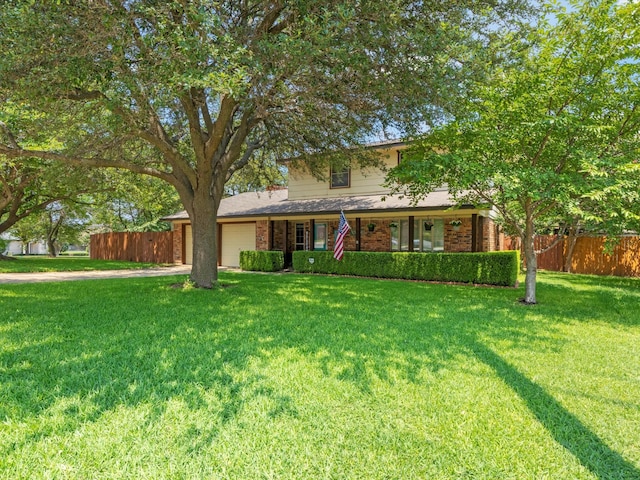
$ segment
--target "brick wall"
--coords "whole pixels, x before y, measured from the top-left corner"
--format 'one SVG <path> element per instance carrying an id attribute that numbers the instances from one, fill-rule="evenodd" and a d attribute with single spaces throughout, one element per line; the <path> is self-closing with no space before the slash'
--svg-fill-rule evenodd
<path id="1" fill-rule="evenodd" d="M 401 219 L 374 219 L 361 217 L 360 250 L 365 251 L 382 252 L 391 251 L 391 223 L 397 222 Z M 464 218 L 454 216 L 444 218 L 444 252 L 472 252 L 472 219 L 468 217 Z M 271 228 L 271 222 L 267 220 L 256 221 L 256 249 L 261 250 L 266 250 L 270 247 L 275 250 L 284 250 L 285 234 L 284 230 L 285 224 L 284 220 L 273 221 L 273 232 Z M 490 218 L 484 218 L 481 235 L 482 251 L 493 251 L 502 249 L 503 236 L 499 231 L 495 223 Z M 303 223 L 305 230 L 308 234 L 309 249 L 313 242 L 313 233 L 310 229 L 311 224 L 310 220 L 299 221 L 289 220 L 286 238 L 288 243 L 287 250 L 290 252 L 295 250 L 295 232 L 297 223 Z M 337 217 L 334 221 L 318 220 L 317 223 L 327 223 L 327 250 L 333 250 L 335 233 L 339 223 Z M 356 251 L 356 225 L 355 218 L 350 218 L 351 231 L 345 238 L 345 249 L 349 251 Z M 182 262 L 182 227 L 177 225 L 174 239 L 174 256 L 177 262 Z M 457 229 L 450 224 L 450 220 L 459 219 L 463 222 Z M 368 226 L 371 222 L 374 226 L 373 231 L 369 231 Z"/>
<path id="2" fill-rule="evenodd" d="M 173 262 L 177 264 L 183 264 L 182 252 L 183 254 L 183 224 L 173 224 Z"/>
<path id="3" fill-rule="evenodd" d="M 391 250 L 391 232 L 390 225 L 392 221 L 388 219 L 382 220 L 376 220 L 366 219 L 361 222 L 361 251 L 384 252 Z M 375 225 L 373 233 L 368 231 L 368 226 L 371 223 Z"/>
<path id="4" fill-rule="evenodd" d="M 484 218 L 483 225 L 482 251 L 495 251 L 500 249 L 500 237 L 498 231 L 497 226 L 493 220 L 489 218 Z"/>
<path id="5" fill-rule="evenodd" d="M 457 229 L 448 222 L 459 218 L 457 217 L 444 218 L 444 252 L 472 252 L 472 223 L 471 218 L 460 218 L 462 224 Z"/>
<path id="6" fill-rule="evenodd" d="M 351 229 L 345 237 L 344 242 L 344 247 L 345 251 L 356 251 L 356 245 L 355 220 L 350 220 L 349 223 Z M 326 222 L 328 230 L 327 233 L 327 250 L 332 251 L 334 248 L 336 232 L 339 226 L 339 220 Z"/>
<path id="7" fill-rule="evenodd" d="M 284 227 L 285 221 L 274 221 L 272 247 L 275 250 L 284 250 Z"/>
<path id="8" fill-rule="evenodd" d="M 268 250 L 269 248 L 270 222 L 266 220 L 256 221 L 256 250 Z"/>

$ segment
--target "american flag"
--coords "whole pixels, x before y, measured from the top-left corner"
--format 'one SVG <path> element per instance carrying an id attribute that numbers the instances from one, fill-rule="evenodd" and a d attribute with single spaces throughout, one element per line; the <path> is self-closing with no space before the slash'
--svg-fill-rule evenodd
<path id="1" fill-rule="evenodd" d="M 344 238 L 350 230 L 350 227 L 345 216 L 341 210 L 340 216 L 340 220 L 338 228 L 338 233 L 335 241 L 334 252 L 334 258 L 339 261 L 342 260 L 344 253 Z"/>

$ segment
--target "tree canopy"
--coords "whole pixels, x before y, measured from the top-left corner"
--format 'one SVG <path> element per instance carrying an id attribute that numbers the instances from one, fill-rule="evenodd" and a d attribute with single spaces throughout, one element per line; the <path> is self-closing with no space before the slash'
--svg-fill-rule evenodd
<path id="1" fill-rule="evenodd" d="M 107 169 L 110 188 L 92 195 L 87 199 L 90 204 L 88 212 L 91 218 L 93 231 L 158 231 L 167 230 L 170 225 L 160 219 L 175 212 L 182 207 L 177 193 L 171 185 L 154 177 L 135 174 L 126 171 Z"/>
<path id="2" fill-rule="evenodd" d="M 396 190 L 419 196 L 445 183 L 460 201 L 494 206 L 502 223 L 523 240 L 527 267 L 526 303 L 535 303 L 536 254 L 532 244 L 536 232 L 555 226 L 570 225 L 581 228 L 590 227 L 614 234 L 631 227 L 637 227 L 640 216 L 640 58 L 640 7 L 637 3 L 620 4 L 612 0 L 595 2 L 573 2 L 568 10 L 549 8 L 547 19 L 521 39 L 506 31 L 496 37 L 497 44 L 492 47 L 495 57 L 504 59 L 493 70 L 491 77 L 470 86 L 453 121 L 436 128 L 418 143 L 411 158 L 398 167 L 388 178 Z"/>
<path id="3" fill-rule="evenodd" d="M 352 147 L 365 143 L 374 134 L 390 128 L 395 134 L 410 133 L 439 118 L 464 85 L 464 75 L 475 74 L 472 50 L 488 27 L 520 11 L 521 0 L 473 0 L 422 2 L 399 0 L 360 2 L 341 0 L 109 0 L 48 1 L 11 0 L 0 11 L 0 99 L 41 111 L 37 119 L 17 118 L 0 141 L 0 152 L 9 158 L 35 157 L 87 166 L 123 168 L 162 179 L 176 188 L 193 224 L 194 262 L 191 278 L 198 286 L 209 287 L 217 280 L 216 213 L 227 182 L 262 150 L 277 157 L 306 158 L 312 171 L 320 172 L 321 153 L 347 151 L 361 163 L 367 161 L 367 153 Z M 27 140 L 41 130 L 60 141 L 59 149 L 35 149 Z"/>
<path id="4" fill-rule="evenodd" d="M 35 159 L 23 159 L 13 160 L 3 159 L 0 154 L 0 234 L 10 229 L 23 219 L 35 214 L 42 212 L 50 205 L 56 202 L 66 200 L 72 201 L 79 195 L 88 191 L 96 191 L 101 176 L 82 169 L 73 169 L 63 164 Z"/>

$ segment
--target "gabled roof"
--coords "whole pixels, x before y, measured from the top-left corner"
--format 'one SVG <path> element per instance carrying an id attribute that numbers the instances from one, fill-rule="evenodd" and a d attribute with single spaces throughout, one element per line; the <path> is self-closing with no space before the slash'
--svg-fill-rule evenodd
<path id="1" fill-rule="evenodd" d="M 342 209 L 345 213 L 373 214 L 379 212 L 434 210 L 441 210 L 453 207 L 456 203 L 446 190 L 440 190 L 430 193 L 413 206 L 409 198 L 396 196 L 388 196 L 383 200 L 381 194 L 316 199 L 288 200 L 288 189 L 282 189 L 273 191 L 244 193 L 223 199 L 218 210 L 218 218 L 225 218 L 280 216 L 308 214 L 310 215 L 339 213 Z M 163 218 L 163 220 L 187 220 L 188 216 L 186 210 Z M 465 204 L 464 208 L 474 208 Z"/>

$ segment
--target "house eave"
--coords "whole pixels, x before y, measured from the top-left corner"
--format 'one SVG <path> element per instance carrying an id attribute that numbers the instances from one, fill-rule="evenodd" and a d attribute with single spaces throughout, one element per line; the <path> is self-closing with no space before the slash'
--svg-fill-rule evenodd
<path id="1" fill-rule="evenodd" d="M 219 221 L 223 222 L 229 220 L 280 219 L 330 216 L 337 215 L 343 210 L 348 217 L 354 215 L 366 217 L 421 214 L 453 215 L 462 211 L 467 215 L 474 213 L 481 213 L 487 206 L 476 206 L 468 204 L 456 205 L 447 192 L 439 191 L 427 196 L 416 205 L 407 198 L 393 197 L 386 197 L 385 201 L 381 195 L 372 195 L 319 199 L 288 200 L 287 191 L 280 191 L 275 193 L 248 193 L 224 199 L 218 214 Z M 189 220 L 188 214 L 184 211 L 162 218 L 166 221 L 181 222 Z"/>

